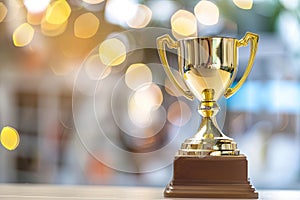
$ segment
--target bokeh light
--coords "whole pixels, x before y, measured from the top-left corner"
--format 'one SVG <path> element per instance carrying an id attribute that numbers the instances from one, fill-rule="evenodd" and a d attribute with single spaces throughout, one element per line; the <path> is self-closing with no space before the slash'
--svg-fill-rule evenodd
<path id="1" fill-rule="evenodd" d="M 190 120 L 192 115 L 190 107 L 184 102 L 179 100 L 171 104 L 168 109 L 167 118 L 169 122 L 176 126 L 182 126 L 184 125 Z"/>
<path id="2" fill-rule="evenodd" d="M 152 12 L 150 8 L 145 5 L 140 4 L 135 7 L 137 7 L 135 13 L 132 17 L 127 20 L 127 23 L 129 27 L 138 29 L 139 28 L 143 28 L 147 26 L 151 20 L 152 16 Z"/>
<path id="3" fill-rule="evenodd" d="M 141 109 L 136 105 L 132 99 L 130 99 L 128 107 L 128 114 L 130 121 L 132 124 L 129 128 L 128 126 L 129 131 L 126 133 L 134 137 L 145 138 L 151 137 L 152 136 L 156 134 L 163 128 L 166 121 L 166 111 L 164 107 L 162 106 L 155 110 L 147 110 L 145 111 Z"/>
<path id="4" fill-rule="evenodd" d="M 133 98 L 132 97 L 129 101 L 128 106 L 128 115 L 130 119 L 134 124 L 135 125 L 141 128 L 149 127 L 152 122 L 151 114 L 151 110 L 146 110 L 146 111 L 142 109 L 138 106 L 136 104 Z"/>
<path id="5" fill-rule="evenodd" d="M 1 2 L 0 3 L 0 22 L 2 22 L 5 18 L 7 14 L 7 10 L 8 11 L 6 6 Z"/>
<path id="6" fill-rule="evenodd" d="M 174 13 L 171 19 L 171 22 L 172 32 L 175 38 L 180 39 L 182 38 L 196 36 L 197 34 L 197 21 L 195 15 L 185 10 L 179 10 L 175 13 Z"/>
<path id="7" fill-rule="evenodd" d="M 74 23 L 74 35 L 79 38 L 89 38 L 94 36 L 98 30 L 99 26 L 99 19 L 92 13 L 88 12 L 83 14 L 78 17 L 77 18 Z"/>
<path id="8" fill-rule="evenodd" d="M 233 3 L 238 7 L 242 9 L 244 9 L 248 10 L 252 8 L 253 4 L 253 0 L 233 0 Z"/>
<path id="9" fill-rule="evenodd" d="M 97 54 L 89 56 L 84 65 L 86 74 L 87 72 L 88 77 L 92 80 L 100 80 L 106 78 L 111 72 L 111 67 L 109 67 L 101 63 L 99 56 Z"/>
<path id="10" fill-rule="evenodd" d="M 39 13 L 45 11 L 48 6 L 50 2 L 50 0 L 37 0 L 39 1 L 33 0 L 24 0 L 24 4 L 28 12 L 33 13 Z"/>
<path id="11" fill-rule="evenodd" d="M 9 150 L 13 150 L 17 148 L 19 144 L 20 140 L 19 134 L 18 133 L 14 128 L 7 126 L 2 128 L 0 139 L 1 143 L 5 148 Z"/>
<path id="12" fill-rule="evenodd" d="M 104 0 L 83 0 L 83 2 L 90 4 L 98 4 L 104 2 Z"/>
<path id="13" fill-rule="evenodd" d="M 117 0 L 108 0 L 106 4 L 105 11 L 105 16 L 106 20 L 114 24 L 116 24 L 124 26 L 128 20 L 133 18 L 135 15 L 137 7 L 135 1 L 131 0 L 121 0 L 123 1 Z"/>
<path id="14" fill-rule="evenodd" d="M 27 12 L 27 22 L 32 25 L 40 25 L 42 21 L 44 13 L 33 13 Z"/>
<path id="15" fill-rule="evenodd" d="M 68 19 L 71 13 L 71 8 L 67 1 L 63 0 L 58 0 L 53 2 L 48 6 L 45 18 L 48 23 L 51 24 L 57 25 L 65 23 Z"/>
<path id="16" fill-rule="evenodd" d="M 204 25 L 213 25 L 218 23 L 219 17 L 219 8 L 212 2 L 204 0 L 201 0 L 194 8 L 194 12 L 199 22 Z"/>
<path id="17" fill-rule="evenodd" d="M 126 58 L 126 48 L 123 42 L 118 39 L 114 38 L 110 38 L 112 39 L 108 39 L 102 42 L 99 47 L 99 55 L 101 60 L 103 64 L 111 66 L 115 66 L 120 64 L 123 63 Z"/>
<path id="18" fill-rule="evenodd" d="M 157 109 L 161 105 L 163 101 L 163 97 L 162 92 L 158 85 L 157 85 L 154 83 L 149 83 L 151 84 L 146 84 L 141 87 L 135 91 L 134 95 L 132 97 L 136 105 L 141 109 L 145 111 L 148 111 Z"/>
<path id="19" fill-rule="evenodd" d="M 41 31 L 43 35 L 52 37 L 60 35 L 65 32 L 66 29 L 68 24 L 68 21 L 63 22 L 65 23 L 59 24 L 54 24 L 48 23 L 44 18 L 41 23 Z"/>
<path id="20" fill-rule="evenodd" d="M 130 65 L 126 71 L 125 76 L 125 82 L 127 86 L 133 90 L 136 90 L 142 86 L 146 84 L 147 85 L 152 82 L 152 73 L 148 66 L 142 63 L 138 63 Z"/>
<path id="21" fill-rule="evenodd" d="M 140 127 L 145 127 L 149 126 L 152 122 L 153 118 L 153 112 L 158 109 L 161 105 L 163 101 L 163 95 L 161 90 L 159 86 L 154 83 L 150 83 L 140 87 L 139 89 L 135 91 L 133 95 L 130 98 L 128 104 L 128 113 L 131 120 L 134 124 Z"/>
<path id="22" fill-rule="evenodd" d="M 13 34 L 13 41 L 14 45 L 18 47 L 22 47 L 28 45 L 32 40 L 34 35 L 34 31 L 33 27 L 29 24 L 28 23 L 24 23 L 17 27 Z"/>

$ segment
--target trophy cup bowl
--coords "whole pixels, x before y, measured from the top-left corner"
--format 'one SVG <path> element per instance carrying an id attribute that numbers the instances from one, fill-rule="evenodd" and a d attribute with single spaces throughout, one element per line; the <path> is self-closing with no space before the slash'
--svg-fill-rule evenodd
<path id="1" fill-rule="evenodd" d="M 247 161 L 245 156 L 241 155 L 234 140 L 223 133 L 217 124 L 215 116 L 219 110 L 217 102 L 223 94 L 227 99 L 238 91 L 247 78 L 252 68 L 257 48 L 258 40 L 258 35 L 253 33 L 247 32 L 243 38 L 239 40 L 234 38 L 224 37 L 199 37 L 182 39 L 178 41 L 174 41 L 169 35 L 163 35 L 157 39 L 158 52 L 166 73 L 168 77 L 182 94 L 187 98 L 191 100 L 195 98 L 200 101 L 198 111 L 202 117 L 202 121 L 198 130 L 193 137 L 186 139 L 175 157 L 174 166 L 173 179 L 166 189 L 164 193 L 166 197 L 184 197 L 227 198 L 257 198 L 258 195 L 249 183 L 247 175 Z M 250 42 L 250 54 L 248 63 L 243 75 L 237 84 L 233 88 L 231 86 L 236 76 L 238 68 L 238 47 L 247 46 Z M 188 89 L 187 91 L 181 86 L 174 76 L 168 63 L 166 51 L 166 46 L 171 49 L 177 49 L 178 61 L 178 70 L 184 83 Z"/>

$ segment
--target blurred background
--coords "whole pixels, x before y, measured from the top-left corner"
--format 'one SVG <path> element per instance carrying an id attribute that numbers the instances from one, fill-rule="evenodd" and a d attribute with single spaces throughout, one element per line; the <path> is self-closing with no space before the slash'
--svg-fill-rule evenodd
<path id="1" fill-rule="evenodd" d="M 215 35 L 241 39 L 248 30 L 260 35 L 259 47 L 252 72 L 239 92 L 227 100 L 223 99 L 219 102 L 221 109 L 218 115 L 219 124 L 227 135 L 235 139 L 241 152 L 247 155 L 249 163 L 249 175 L 254 186 L 259 189 L 300 189 L 300 183 L 300 29 L 300 0 L 216 0 L 210 1 L 188 0 L 69 0 L 9 0 L 0 2 L 0 119 L 1 127 L 8 126 L 14 127 L 19 133 L 20 141 L 11 152 L 3 142 L 4 134 L 1 135 L 0 158 L 0 183 L 95 184 L 108 185 L 159 186 L 164 187 L 172 177 L 172 160 L 184 139 L 193 135 L 199 126 L 200 117 L 196 110 L 199 102 L 186 100 L 174 87 L 166 77 L 158 58 L 155 40 L 159 35 L 168 34 L 175 40 L 192 36 L 210 36 Z M 236 83 L 242 75 L 249 58 L 249 47 L 239 49 L 239 68 Z M 176 74 L 177 59 L 175 51 L 169 51 L 169 62 Z"/>

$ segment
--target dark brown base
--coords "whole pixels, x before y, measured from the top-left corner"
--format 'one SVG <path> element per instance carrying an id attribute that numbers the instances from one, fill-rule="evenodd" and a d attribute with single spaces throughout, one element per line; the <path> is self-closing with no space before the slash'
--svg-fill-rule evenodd
<path id="1" fill-rule="evenodd" d="M 183 197 L 206 198 L 239 198 L 256 199 L 258 198 L 258 194 L 250 184 L 248 180 L 247 165 L 247 161 L 244 155 L 238 156 L 218 156 L 196 157 L 177 157 L 174 161 L 174 166 L 173 179 L 170 184 L 166 188 L 164 194 L 165 197 Z"/>

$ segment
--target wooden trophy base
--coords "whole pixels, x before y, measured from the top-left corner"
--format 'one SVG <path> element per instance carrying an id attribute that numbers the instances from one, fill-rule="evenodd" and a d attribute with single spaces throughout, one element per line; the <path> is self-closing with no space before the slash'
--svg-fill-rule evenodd
<path id="1" fill-rule="evenodd" d="M 245 155 L 240 155 L 238 156 L 218 156 L 196 157 L 188 157 L 180 156 L 175 158 L 174 163 L 173 179 L 163 192 L 165 197 L 206 198 L 229 198 L 252 199 L 258 199 L 258 194 L 250 184 L 248 178 L 247 161 Z"/>

